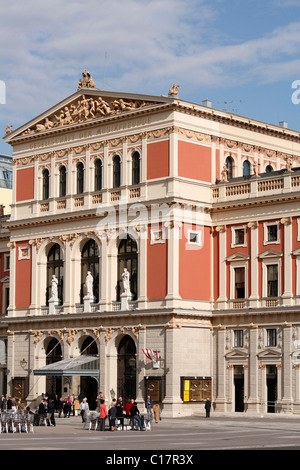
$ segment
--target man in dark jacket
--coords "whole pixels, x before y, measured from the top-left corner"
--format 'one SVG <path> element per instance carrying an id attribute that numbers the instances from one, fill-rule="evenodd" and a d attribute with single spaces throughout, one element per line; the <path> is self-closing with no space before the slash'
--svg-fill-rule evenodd
<path id="1" fill-rule="evenodd" d="M 140 431 L 144 431 L 145 430 L 143 426 L 143 424 L 138 407 L 137 406 L 136 402 L 134 402 L 134 403 L 130 410 L 131 417 L 137 421 L 138 421 L 139 427 L 140 427 Z"/>
<path id="2" fill-rule="evenodd" d="M 205 404 L 206 416 L 206 417 L 210 417 L 210 415 L 211 403 L 209 399 L 207 399 Z"/>

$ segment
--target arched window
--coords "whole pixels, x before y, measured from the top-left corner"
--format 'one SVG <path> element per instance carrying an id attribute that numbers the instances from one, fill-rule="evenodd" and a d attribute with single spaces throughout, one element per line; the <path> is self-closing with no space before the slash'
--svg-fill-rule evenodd
<path id="1" fill-rule="evenodd" d="M 135 185 L 139 184 L 140 182 L 140 155 L 138 152 L 134 152 L 133 156 L 132 157 L 132 184 Z"/>
<path id="2" fill-rule="evenodd" d="M 46 169 L 43 172 L 43 200 L 49 199 L 49 188 L 50 188 L 49 184 L 50 180 L 49 171 L 50 170 Z"/>
<path id="3" fill-rule="evenodd" d="M 90 336 L 89 336 L 85 338 L 80 349 L 80 354 L 83 355 L 98 355 L 98 349 L 96 341 Z"/>
<path id="4" fill-rule="evenodd" d="M 93 289 L 94 301 L 97 303 L 99 300 L 99 252 L 97 243 L 93 240 L 89 240 L 84 246 L 81 253 L 81 303 L 83 303 L 83 299 L 86 294 L 85 281 L 86 281 L 87 273 L 90 272 L 93 278 Z"/>
<path id="5" fill-rule="evenodd" d="M 228 172 L 227 171 L 227 176 L 228 180 L 229 180 L 233 178 L 233 161 L 232 157 L 227 157 L 226 160 L 226 165 Z"/>
<path id="6" fill-rule="evenodd" d="M 243 177 L 247 178 L 248 177 L 250 176 L 250 162 L 247 160 L 246 159 L 243 163 Z"/>
<path id="7" fill-rule="evenodd" d="M 266 173 L 271 173 L 273 171 L 273 167 L 271 165 L 267 165 L 266 170 L 265 168 Z"/>
<path id="8" fill-rule="evenodd" d="M 133 340 L 129 335 L 125 335 L 121 340 L 118 349 L 118 358 L 117 381 L 117 396 L 122 396 L 124 401 L 131 398 L 135 399 L 136 395 L 136 353 L 137 353 L 135 344 Z"/>
<path id="9" fill-rule="evenodd" d="M 113 160 L 113 188 L 119 188 L 121 184 L 121 161 L 120 156 L 116 155 Z"/>
<path id="10" fill-rule="evenodd" d="M 64 263 L 63 262 L 62 251 L 60 245 L 56 244 L 51 247 L 51 248 L 48 254 L 47 261 L 47 281 L 46 300 L 46 304 L 49 305 L 49 299 L 51 298 L 52 292 L 51 283 L 53 274 L 55 276 L 58 282 L 57 291 L 58 289 L 58 299 L 60 304 L 63 304 L 63 267 Z"/>
<path id="11" fill-rule="evenodd" d="M 84 166 L 82 162 L 80 162 L 77 166 L 77 194 L 82 194 L 84 191 Z"/>
<path id="12" fill-rule="evenodd" d="M 66 196 L 66 168 L 63 164 L 60 168 L 59 173 L 59 196 L 62 197 Z"/>
<path id="13" fill-rule="evenodd" d="M 119 244 L 118 251 L 118 271 L 117 294 L 117 300 L 120 301 L 120 296 L 123 292 L 122 274 L 126 267 L 129 273 L 130 286 L 130 290 L 132 294 L 132 300 L 136 300 L 138 295 L 137 289 L 138 281 L 138 261 L 137 246 L 136 241 L 132 239 L 128 234 L 126 238 L 121 240 Z"/>
<path id="14" fill-rule="evenodd" d="M 97 159 L 95 163 L 95 179 L 94 190 L 96 191 L 100 191 L 102 188 L 102 161 L 101 159 Z"/>

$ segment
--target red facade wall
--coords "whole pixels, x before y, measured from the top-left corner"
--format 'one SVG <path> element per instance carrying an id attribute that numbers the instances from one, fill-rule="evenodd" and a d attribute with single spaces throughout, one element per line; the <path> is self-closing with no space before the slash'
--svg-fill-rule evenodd
<path id="1" fill-rule="evenodd" d="M 211 282 L 210 278 L 211 268 L 210 255 L 211 251 L 210 246 L 210 227 L 199 227 L 188 224 L 183 224 L 181 237 L 179 241 L 179 293 L 182 298 L 189 299 L 193 299 L 209 301 L 210 299 L 210 290 Z M 187 245 L 187 238 L 184 236 L 188 229 L 199 230 L 203 229 L 202 236 L 203 236 L 202 240 L 203 244 L 202 247 Z"/>
<path id="2" fill-rule="evenodd" d="M 166 239 L 164 243 L 151 244 L 151 229 L 150 226 L 148 230 L 147 253 L 147 295 L 148 299 L 152 300 L 157 299 L 164 299 L 167 294 L 168 266 L 168 242 Z"/>
<path id="3" fill-rule="evenodd" d="M 27 168 L 19 169 L 16 172 L 16 200 L 17 202 L 25 200 L 34 199 L 34 167 Z"/>
<path id="4" fill-rule="evenodd" d="M 201 181 L 211 182 L 211 149 L 212 148 L 178 140 L 178 175 L 185 178 L 195 179 Z"/>
<path id="5" fill-rule="evenodd" d="M 147 144 L 147 179 L 153 179 L 158 178 L 165 177 L 169 176 L 169 140 L 160 142 L 153 143 Z"/>

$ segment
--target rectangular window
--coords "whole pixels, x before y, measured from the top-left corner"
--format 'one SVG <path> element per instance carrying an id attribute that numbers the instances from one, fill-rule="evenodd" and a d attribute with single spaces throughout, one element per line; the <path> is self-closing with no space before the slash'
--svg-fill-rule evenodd
<path id="1" fill-rule="evenodd" d="M 267 268 L 267 297 L 278 297 L 278 265 L 276 264 L 274 265 L 268 265 Z"/>
<path id="2" fill-rule="evenodd" d="M 235 278 L 235 298 L 238 299 L 245 298 L 245 269 L 244 267 L 234 268 Z"/>
<path id="3" fill-rule="evenodd" d="M 243 347 L 243 330 L 234 330 L 234 347 Z"/>
<path id="4" fill-rule="evenodd" d="M 10 269 L 10 255 L 4 255 L 4 271 L 9 271 Z"/>
<path id="5" fill-rule="evenodd" d="M 278 240 L 278 228 L 277 224 L 273 225 L 268 225 L 267 228 L 267 241 L 270 242 L 277 242 Z"/>
<path id="6" fill-rule="evenodd" d="M 275 347 L 277 344 L 277 334 L 276 329 L 267 329 L 267 346 L 271 347 Z"/>
<path id="7" fill-rule="evenodd" d="M 245 232 L 244 228 L 239 228 L 241 229 L 235 229 L 234 244 L 237 245 L 244 245 L 245 241 Z"/>

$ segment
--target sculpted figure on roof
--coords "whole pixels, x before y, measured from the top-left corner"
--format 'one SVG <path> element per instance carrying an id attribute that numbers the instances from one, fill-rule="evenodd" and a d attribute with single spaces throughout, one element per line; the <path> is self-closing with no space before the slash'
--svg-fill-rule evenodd
<path id="1" fill-rule="evenodd" d="M 77 88 L 78 90 L 82 88 L 95 88 L 95 83 L 90 74 L 88 71 L 84 70 L 82 74 L 82 80 L 81 78 L 78 82 L 78 86 Z"/>

